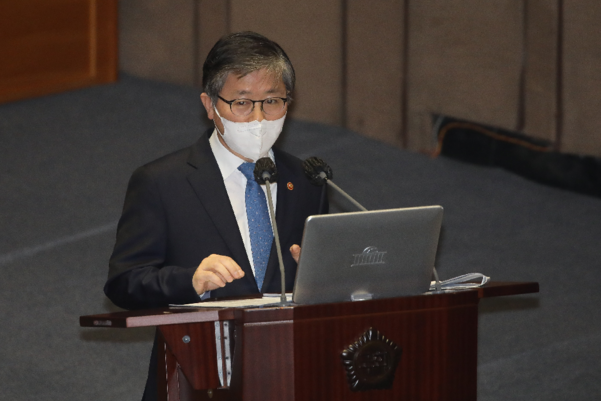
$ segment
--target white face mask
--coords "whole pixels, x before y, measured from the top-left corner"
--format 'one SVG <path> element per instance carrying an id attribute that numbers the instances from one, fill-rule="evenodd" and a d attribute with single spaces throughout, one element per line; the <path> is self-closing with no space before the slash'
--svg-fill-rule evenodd
<path id="1" fill-rule="evenodd" d="M 282 130 L 286 115 L 277 120 L 270 121 L 265 119 L 260 122 L 256 120 L 251 122 L 232 122 L 220 116 L 216 108 L 213 108 L 221 120 L 224 127 L 224 133 L 219 132 L 219 129 L 216 127 L 222 138 L 231 150 L 255 162 L 259 159 L 268 155 L 269 151 L 278 138 Z"/>

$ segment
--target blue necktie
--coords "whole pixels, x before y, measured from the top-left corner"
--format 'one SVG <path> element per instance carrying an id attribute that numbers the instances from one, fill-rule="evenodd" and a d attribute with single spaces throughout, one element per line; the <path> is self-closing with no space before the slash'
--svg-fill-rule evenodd
<path id="1" fill-rule="evenodd" d="M 245 202 L 251 243 L 251 247 L 255 272 L 255 277 L 259 290 L 261 290 L 272 245 L 273 239 L 273 235 L 266 198 L 265 194 L 260 185 L 255 181 L 254 174 L 255 163 L 250 163 L 246 162 L 238 167 L 247 179 L 247 183 L 245 193 Z"/>

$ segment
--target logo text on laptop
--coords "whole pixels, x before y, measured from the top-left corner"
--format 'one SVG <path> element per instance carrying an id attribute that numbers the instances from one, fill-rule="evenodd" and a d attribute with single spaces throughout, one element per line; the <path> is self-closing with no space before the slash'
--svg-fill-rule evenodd
<path id="1" fill-rule="evenodd" d="M 385 251 L 378 251 L 377 247 L 371 246 L 365 248 L 362 253 L 358 254 L 353 254 L 354 261 L 351 267 L 360 266 L 370 265 L 385 264 L 384 258 L 387 252 Z"/>

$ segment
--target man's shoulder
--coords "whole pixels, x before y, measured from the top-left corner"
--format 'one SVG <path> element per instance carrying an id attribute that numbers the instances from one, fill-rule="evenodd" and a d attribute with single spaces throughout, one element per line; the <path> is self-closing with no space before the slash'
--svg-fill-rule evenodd
<path id="1" fill-rule="evenodd" d="M 296 173 L 302 171 L 302 161 L 297 157 L 289 153 L 275 147 L 271 149 L 273 149 L 276 165 L 283 165 L 291 170 Z"/>
<path id="2" fill-rule="evenodd" d="M 133 174 L 136 175 L 140 174 L 152 176 L 157 178 L 162 177 L 167 178 L 176 175 L 188 173 L 192 169 L 196 168 L 198 163 L 211 154 L 206 152 L 207 149 L 210 149 L 207 136 L 203 134 L 194 144 L 167 154 L 145 164 L 137 168 Z"/>

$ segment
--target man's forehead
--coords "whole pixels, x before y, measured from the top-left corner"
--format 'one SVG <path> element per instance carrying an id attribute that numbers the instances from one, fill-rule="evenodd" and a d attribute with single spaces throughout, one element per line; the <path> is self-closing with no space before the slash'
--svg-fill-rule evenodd
<path id="1" fill-rule="evenodd" d="M 265 88 L 260 88 L 263 89 L 258 91 L 250 88 L 244 88 L 236 90 L 236 93 L 240 95 L 245 95 L 254 93 L 258 92 L 267 93 L 275 93 L 279 92 L 284 88 L 276 86 L 271 86 L 273 87 Z"/>
<path id="2" fill-rule="evenodd" d="M 227 77 L 223 90 L 241 95 L 253 93 L 274 93 L 284 91 L 286 90 L 285 84 L 281 75 L 263 69 L 261 70 L 257 70 L 246 74 L 242 74 L 234 72 L 230 72 Z"/>

